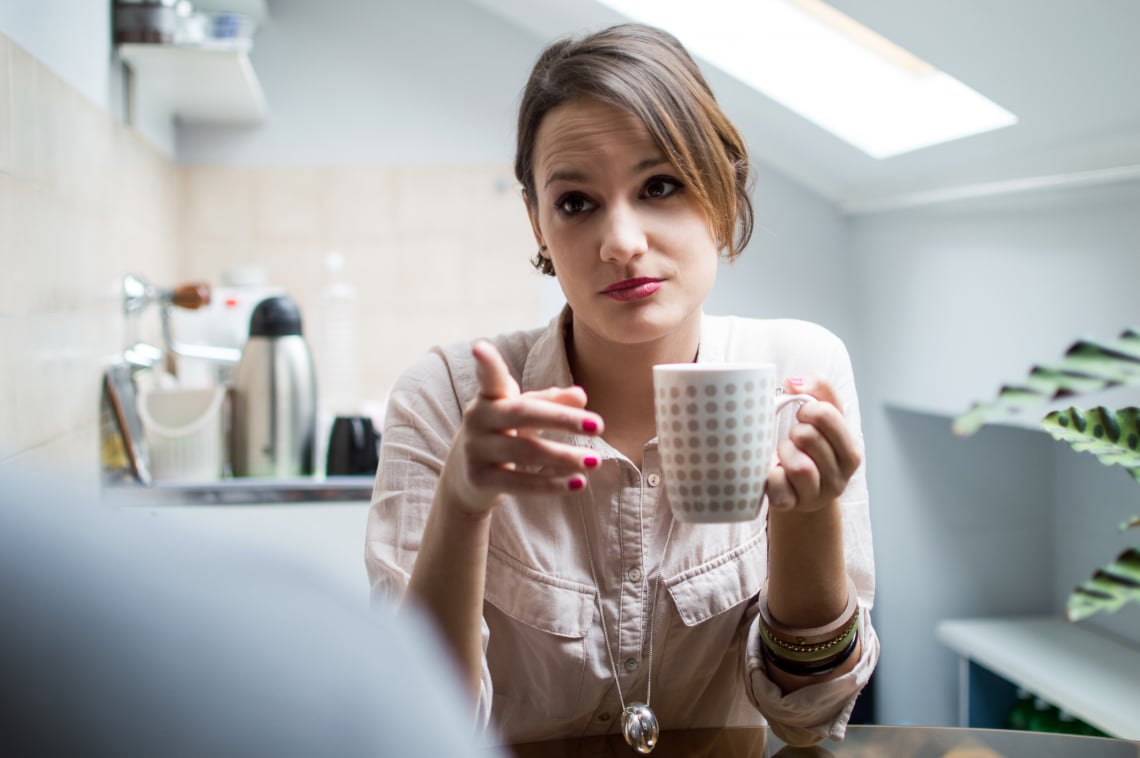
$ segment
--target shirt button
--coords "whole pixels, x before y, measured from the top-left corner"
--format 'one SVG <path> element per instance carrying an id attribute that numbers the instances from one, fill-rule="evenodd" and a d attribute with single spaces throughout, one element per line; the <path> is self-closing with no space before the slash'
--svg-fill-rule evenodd
<path id="1" fill-rule="evenodd" d="M 653 473 L 648 475 L 647 479 L 648 483 L 651 487 L 657 487 L 660 483 L 660 477 L 657 473 Z"/>
<path id="2" fill-rule="evenodd" d="M 598 720 L 604 722 L 608 721 L 611 717 L 611 714 L 607 712 L 598 715 Z"/>
<path id="3" fill-rule="evenodd" d="M 632 582 L 636 582 L 640 581 L 642 575 L 640 570 L 637 568 L 632 568 L 628 570 L 627 575 L 628 580 Z"/>
<path id="4" fill-rule="evenodd" d="M 639 661 L 633 658 L 631 658 L 626 660 L 625 665 L 626 671 L 633 672 L 637 670 L 639 666 Z"/>

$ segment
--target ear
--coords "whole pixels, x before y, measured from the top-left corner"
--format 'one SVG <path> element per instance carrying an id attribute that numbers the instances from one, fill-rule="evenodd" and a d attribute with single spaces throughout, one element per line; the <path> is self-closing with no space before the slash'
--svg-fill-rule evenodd
<path id="1" fill-rule="evenodd" d="M 522 193 L 522 197 L 533 232 L 536 244 L 540 248 L 544 246 L 543 237 L 537 215 L 537 210 L 531 202 L 524 188 Z M 545 258 L 549 258 L 548 252 L 542 251 L 540 254 Z"/>

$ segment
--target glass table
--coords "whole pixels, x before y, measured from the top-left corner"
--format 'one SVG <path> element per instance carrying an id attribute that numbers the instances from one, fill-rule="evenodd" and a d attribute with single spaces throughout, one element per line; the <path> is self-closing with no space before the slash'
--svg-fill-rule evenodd
<path id="1" fill-rule="evenodd" d="M 982 729 L 901 726 L 850 726 L 843 742 L 825 741 L 812 748 L 787 747 L 764 727 L 679 730 L 664 732 L 651 756 L 661 758 L 1019 758 L 1140 758 L 1140 742 L 1060 734 Z M 511 754 L 519 758 L 624 758 L 637 755 L 618 734 L 602 736 L 537 742 L 510 746 Z"/>

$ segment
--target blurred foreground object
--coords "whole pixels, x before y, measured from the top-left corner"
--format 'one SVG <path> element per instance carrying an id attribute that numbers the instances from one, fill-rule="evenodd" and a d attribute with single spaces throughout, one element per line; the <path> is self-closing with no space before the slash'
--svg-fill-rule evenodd
<path id="1" fill-rule="evenodd" d="M 472 712 L 431 631 L 411 610 L 363 609 L 331 582 L 278 554 L 170 530 L 141 514 L 111 509 L 87 493 L 52 480 L 0 471 L 0 661 L 0 754 L 18 756 L 292 756 L 498 756 L 474 733 Z"/>

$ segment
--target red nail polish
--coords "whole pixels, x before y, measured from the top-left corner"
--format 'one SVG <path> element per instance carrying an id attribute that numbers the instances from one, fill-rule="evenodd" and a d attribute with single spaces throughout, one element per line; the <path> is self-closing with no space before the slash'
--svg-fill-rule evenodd
<path id="1" fill-rule="evenodd" d="M 576 491 L 582 489 L 585 485 L 585 479 L 577 476 L 570 479 L 568 483 L 569 490 Z"/>
<path id="2" fill-rule="evenodd" d="M 597 422 L 592 419 L 587 418 L 582 421 L 582 429 L 587 432 L 593 432 L 597 431 L 598 427 Z"/>
<path id="3" fill-rule="evenodd" d="M 597 467 L 600 463 L 599 459 L 594 456 L 588 456 L 584 458 L 583 463 L 587 468 L 593 468 Z"/>

